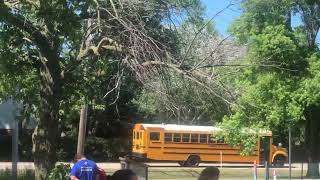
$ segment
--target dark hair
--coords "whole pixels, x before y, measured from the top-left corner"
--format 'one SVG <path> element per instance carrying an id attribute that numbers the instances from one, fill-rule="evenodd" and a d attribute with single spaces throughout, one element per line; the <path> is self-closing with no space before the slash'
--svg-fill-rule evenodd
<path id="1" fill-rule="evenodd" d="M 213 166 L 212 167 L 208 167 L 206 168 L 202 171 L 198 180 L 207 180 L 211 178 L 216 178 L 218 180 L 218 179 L 220 172 L 218 168 Z"/>
<path id="2" fill-rule="evenodd" d="M 76 154 L 74 158 L 74 161 L 76 161 L 87 156 L 84 155 L 82 154 Z"/>
<path id="3" fill-rule="evenodd" d="M 132 170 L 128 169 L 123 169 L 116 171 L 112 176 L 108 176 L 107 179 L 110 180 L 130 180 L 133 176 L 137 176 L 136 175 Z"/>

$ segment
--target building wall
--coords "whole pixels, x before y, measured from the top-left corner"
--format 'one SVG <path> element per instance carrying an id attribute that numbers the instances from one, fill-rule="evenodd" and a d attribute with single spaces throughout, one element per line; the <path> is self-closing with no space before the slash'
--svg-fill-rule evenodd
<path id="1" fill-rule="evenodd" d="M 0 129 L 12 129 L 13 127 L 13 123 L 16 118 L 17 113 L 18 109 L 18 105 L 11 100 L 9 100 L 0 104 Z"/>

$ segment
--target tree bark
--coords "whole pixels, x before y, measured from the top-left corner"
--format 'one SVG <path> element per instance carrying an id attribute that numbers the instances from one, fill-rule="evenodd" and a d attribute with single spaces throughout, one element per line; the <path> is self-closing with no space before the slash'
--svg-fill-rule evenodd
<path id="1" fill-rule="evenodd" d="M 320 141 L 319 142 L 320 136 L 320 120 L 318 119 L 320 114 L 320 108 L 315 106 L 311 106 L 307 108 L 306 116 L 305 136 L 306 150 L 308 163 L 308 167 L 306 176 L 312 178 L 318 177 L 320 176 L 319 171 L 319 163 L 320 157 L 319 159 L 320 149 L 319 147 Z"/>
<path id="2" fill-rule="evenodd" d="M 62 87 L 61 76 L 61 71 L 59 63 L 59 38 L 54 36 L 57 33 L 48 33 L 30 22 L 25 17 L 8 7 L 4 2 L 0 0 L 0 21 L 12 25 L 21 30 L 28 33 L 35 44 L 39 49 L 41 62 L 40 67 L 36 66 L 39 73 L 41 88 L 40 86 L 39 121 L 32 137 L 35 168 L 35 174 L 36 180 L 46 180 L 50 170 L 54 167 L 56 160 L 56 149 L 59 136 L 59 131 L 58 127 L 59 121 L 59 110 L 60 96 Z"/>
<path id="3" fill-rule="evenodd" d="M 47 179 L 51 169 L 54 168 L 56 160 L 56 154 L 59 137 L 59 131 L 58 127 L 59 121 L 59 109 L 61 90 L 61 80 L 60 73 L 61 73 L 58 56 L 51 54 L 44 53 L 48 58 L 43 58 L 41 66 L 39 70 L 41 82 L 40 93 L 39 121 L 39 123 L 34 131 L 32 139 L 33 141 L 33 149 L 35 169 L 35 174 L 36 180 L 43 180 Z"/>

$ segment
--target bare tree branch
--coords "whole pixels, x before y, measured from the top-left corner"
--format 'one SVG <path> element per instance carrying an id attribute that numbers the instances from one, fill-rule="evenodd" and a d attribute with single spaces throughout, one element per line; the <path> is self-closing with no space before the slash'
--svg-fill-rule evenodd
<path id="1" fill-rule="evenodd" d="M 206 57 L 195 65 L 190 71 L 192 71 L 196 69 L 200 66 L 206 61 L 210 58 L 211 58 L 214 53 L 216 53 L 217 49 L 220 48 L 223 43 L 224 42 L 231 36 L 228 36 L 226 37 L 221 40 L 220 41 L 216 46 L 214 50 Z"/>
<path id="2" fill-rule="evenodd" d="M 181 64 L 183 64 L 190 51 L 191 48 L 194 44 L 194 42 L 198 36 L 205 28 L 206 27 L 220 14 L 230 7 L 234 5 L 230 2 L 226 7 L 219 11 L 214 15 L 212 16 L 214 17 L 210 18 L 210 20 L 201 27 L 195 35 L 190 43 L 184 56 L 182 59 Z"/>

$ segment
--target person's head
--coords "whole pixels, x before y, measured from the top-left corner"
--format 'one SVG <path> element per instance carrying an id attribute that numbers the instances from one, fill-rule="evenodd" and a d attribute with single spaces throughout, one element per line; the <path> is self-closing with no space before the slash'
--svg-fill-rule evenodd
<path id="1" fill-rule="evenodd" d="M 87 157 L 83 154 L 76 154 L 74 158 L 75 163 L 76 162 L 82 159 L 85 159 Z"/>
<path id="2" fill-rule="evenodd" d="M 137 176 L 136 175 L 132 170 L 128 169 L 123 169 L 116 171 L 111 177 L 110 179 L 113 180 L 137 180 Z"/>
<path id="3" fill-rule="evenodd" d="M 198 180 L 218 180 L 219 178 L 220 171 L 219 170 L 217 167 L 208 167 L 206 168 L 202 171 Z"/>

